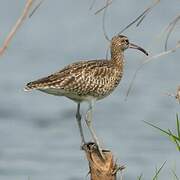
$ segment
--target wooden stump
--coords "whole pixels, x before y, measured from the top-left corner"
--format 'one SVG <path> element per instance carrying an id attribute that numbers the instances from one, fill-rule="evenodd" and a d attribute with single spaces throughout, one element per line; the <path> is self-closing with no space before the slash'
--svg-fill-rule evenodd
<path id="1" fill-rule="evenodd" d="M 87 159 L 89 163 L 89 171 L 91 180 L 116 180 L 116 178 L 117 172 L 122 170 L 126 167 L 122 166 L 121 167 L 117 165 L 113 158 L 113 156 L 111 152 L 107 150 L 103 150 L 103 154 L 105 158 L 104 161 L 100 155 L 98 149 L 97 151 L 97 146 L 93 143 L 89 143 L 87 144 L 86 144 L 81 148 L 85 151 Z"/>

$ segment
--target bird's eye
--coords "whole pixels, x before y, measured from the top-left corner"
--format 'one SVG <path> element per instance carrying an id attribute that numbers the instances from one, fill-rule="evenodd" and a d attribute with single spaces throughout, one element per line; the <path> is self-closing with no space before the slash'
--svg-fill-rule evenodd
<path id="1" fill-rule="evenodd" d="M 127 39 L 124 41 L 128 44 L 129 44 L 129 40 Z"/>

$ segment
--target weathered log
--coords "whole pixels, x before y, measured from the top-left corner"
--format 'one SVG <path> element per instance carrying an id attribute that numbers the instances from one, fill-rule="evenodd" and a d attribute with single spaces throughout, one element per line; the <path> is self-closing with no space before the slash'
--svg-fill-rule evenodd
<path id="1" fill-rule="evenodd" d="M 103 150 L 103 154 L 104 158 L 103 160 L 98 150 L 96 145 L 93 143 L 87 143 L 81 148 L 85 151 L 87 159 L 89 163 L 89 169 L 90 179 L 93 180 L 116 180 L 117 172 L 122 170 L 126 167 L 122 166 L 118 166 L 114 160 L 113 155 L 110 150 Z"/>

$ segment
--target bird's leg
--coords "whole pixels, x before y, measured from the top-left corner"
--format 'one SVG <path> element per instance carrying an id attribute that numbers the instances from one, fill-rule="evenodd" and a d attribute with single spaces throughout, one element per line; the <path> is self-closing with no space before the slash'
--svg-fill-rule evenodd
<path id="1" fill-rule="evenodd" d="M 80 133 L 81 139 L 81 147 L 85 144 L 85 140 L 82 127 L 81 120 L 80 107 L 80 103 L 78 103 L 77 106 L 76 118 L 78 125 Z"/>
<path id="2" fill-rule="evenodd" d="M 89 130 L 95 143 L 97 146 L 99 152 L 103 160 L 105 159 L 103 154 L 102 152 L 102 148 L 101 150 L 100 144 L 95 132 L 93 127 L 92 124 L 92 113 L 93 107 L 93 103 L 92 100 L 89 104 L 89 107 L 86 113 L 86 115 L 85 120 Z"/>

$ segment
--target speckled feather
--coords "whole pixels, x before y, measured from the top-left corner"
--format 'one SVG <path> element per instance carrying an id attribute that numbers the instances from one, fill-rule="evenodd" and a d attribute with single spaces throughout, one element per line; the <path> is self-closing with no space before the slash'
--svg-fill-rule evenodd
<path id="1" fill-rule="evenodd" d="M 120 80 L 122 76 L 122 68 L 121 66 L 113 67 L 116 65 L 110 61 L 106 60 L 93 60 L 91 61 L 83 61 L 79 62 L 69 65 L 60 71 L 49 76 L 38 80 L 33 82 L 28 83 L 26 88 L 27 90 L 34 89 L 45 90 L 45 91 L 50 88 L 52 89 L 56 89 L 63 90 L 62 96 L 63 95 L 67 94 L 66 93 L 70 94 L 74 94 L 80 96 L 91 96 L 100 99 L 110 94 L 119 83 Z"/>
<path id="2" fill-rule="evenodd" d="M 73 100 L 77 101 L 81 101 L 88 100 L 93 98 L 97 100 L 105 97 L 109 95 L 116 88 L 120 81 L 123 75 L 124 55 L 124 50 L 128 48 L 129 44 L 127 37 L 123 36 L 116 36 L 112 38 L 111 45 L 111 60 L 100 60 L 82 61 L 71 64 L 67 66 L 63 69 L 51 75 L 36 81 L 31 82 L 26 85 L 25 90 L 30 90 L 35 89 L 51 94 L 61 96 L 65 96 Z"/>

